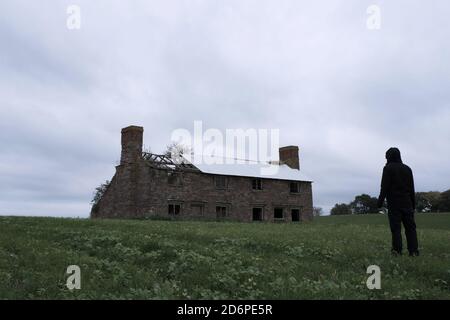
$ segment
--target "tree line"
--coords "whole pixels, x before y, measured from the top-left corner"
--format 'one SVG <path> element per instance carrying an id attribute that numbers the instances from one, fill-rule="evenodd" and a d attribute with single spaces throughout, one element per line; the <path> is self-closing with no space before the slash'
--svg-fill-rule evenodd
<path id="1" fill-rule="evenodd" d="M 330 215 L 371 214 L 383 213 L 386 211 L 384 207 L 381 211 L 377 206 L 377 198 L 366 194 L 362 194 L 355 197 L 354 200 L 347 204 L 346 203 L 336 204 L 331 210 Z M 426 192 L 416 192 L 415 201 L 416 199 L 416 211 L 424 213 L 429 212 L 450 212 L 450 189 L 443 192 L 434 191 Z"/>

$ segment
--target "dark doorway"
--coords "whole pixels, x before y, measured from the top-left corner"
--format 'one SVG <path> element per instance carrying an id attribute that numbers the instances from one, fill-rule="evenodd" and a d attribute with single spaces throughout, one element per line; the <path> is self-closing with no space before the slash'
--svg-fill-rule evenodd
<path id="1" fill-rule="evenodd" d="M 274 208 L 274 220 L 282 220 L 284 219 L 283 212 L 283 208 Z"/>
<path id="2" fill-rule="evenodd" d="M 263 215 L 262 208 L 253 208 L 253 221 L 262 221 Z"/>
<path id="3" fill-rule="evenodd" d="M 298 209 L 292 209 L 291 212 L 292 220 L 293 222 L 297 222 L 300 221 L 300 210 Z"/>
<path id="4" fill-rule="evenodd" d="M 181 211 L 181 205 L 177 204 L 169 204 L 168 207 L 168 214 L 171 215 L 179 215 Z"/>
<path id="5" fill-rule="evenodd" d="M 225 206 L 216 206 L 216 217 L 219 219 L 228 217 L 227 216 L 227 207 Z"/>

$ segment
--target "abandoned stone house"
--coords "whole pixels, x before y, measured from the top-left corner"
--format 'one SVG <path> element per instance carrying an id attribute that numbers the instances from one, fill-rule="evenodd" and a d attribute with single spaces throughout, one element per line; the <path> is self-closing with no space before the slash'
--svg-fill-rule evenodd
<path id="1" fill-rule="evenodd" d="M 143 152 L 143 127 L 131 126 L 123 129 L 121 139 L 122 147 L 120 164 L 116 168 L 116 172 L 104 194 L 91 211 L 91 218 L 142 218 L 154 216 L 179 217 L 201 217 L 211 219 L 226 219 L 244 221 L 302 221 L 312 219 L 312 182 L 300 172 L 298 147 L 292 146 L 279 148 L 279 160 L 277 164 L 260 163 L 226 164 L 193 164 L 189 162 L 175 162 L 170 157 Z M 277 173 L 269 176 L 261 175 L 261 165 L 278 165 Z"/>

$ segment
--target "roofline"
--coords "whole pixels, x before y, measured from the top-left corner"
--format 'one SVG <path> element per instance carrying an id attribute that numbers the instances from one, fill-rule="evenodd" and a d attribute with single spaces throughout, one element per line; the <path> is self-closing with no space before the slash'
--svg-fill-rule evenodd
<path id="1" fill-rule="evenodd" d="M 273 180 L 286 181 L 291 181 L 300 182 L 313 183 L 313 180 L 297 179 L 277 177 L 278 176 L 273 177 L 269 175 L 265 176 L 259 175 L 237 174 L 216 173 L 212 172 L 206 172 L 204 171 L 194 163 L 192 163 L 187 159 L 183 157 L 188 162 L 184 164 L 176 163 L 170 158 L 164 155 L 143 152 L 143 159 L 145 163 L 148 163 L 151 168 L 162 170 L 171 171 L 188 172 L 204 174 L 204 175 L 219 176 L 242 178 L 257 179 Z M 163 165 L 160 166 L 152 166 L 152 158 Z M 271 164 L 269 165 L 280 167 L 286 165 L 277 165 Z M 176 168 L 170 168 L 165 165 L 172 165 Z M 297 169 L 293 169 L 288 166 L 287 167 L 292 170 L 298 171 Z M 148 159 L 145 158 L 147 155 Z"/>
<path id="2" fill-rule="evenodd" d="M 262 177 L 246 175 L 236 175 L 226 174 L 214 173 L 204 172 L 200 170 L 200 169 L 196 167 L 197 170 L 190 170 L 186 168 L 184 168 L 177 170 L 172 170 L 168 168 L 158 167 L 154 167 L 150 166 L 151 169 L 167 171 L 172 171 L 185 172 L 190 173 L 207 175 L 214 176 L 223 176 L 227 177 L 246 178 L 261 179 L 270 180 L 289 181 L 304 182 L 311 183 L 315 182 L 312 180 L 308 180 L 286 179 L 274 177 L 274 178 L 268 176 L 266 177 Z"/>
<path id="3" fill-rule="evenodd" d="M 291 179 L 287 179 L 275 177 L 274 178 L 267 176 L 268 177 L 263 177 L 244 175 L 234 175 L 215 173 L 210 173 L 204 172 L 199 169 L 201 171 L 196 173 L 198 173 L 209 175 L 220 176 L 233 177 L 250 178 L 259 179 L 274 180 L 287 181 L 306 182 L 312 183 L 315 181 L 309 180 L 303 180 Z"/>

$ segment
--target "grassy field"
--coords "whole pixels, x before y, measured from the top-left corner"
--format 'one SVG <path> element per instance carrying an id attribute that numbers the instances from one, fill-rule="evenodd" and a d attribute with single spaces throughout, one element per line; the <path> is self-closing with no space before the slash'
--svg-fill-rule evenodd
<path id="1" fill-rule="evenodd" d="M 425 214 L 417 216 L 418 232 L 422 256 L 416 258 L 390 256 L 390 234 L 385 215 L 321 217 L 310 223 L 291 224 L 218 222 L 86 220 L 46 218 L 0 217 L 0 299 L 223 299 L 450 299 L 450 214 Z M 70 291 L 66 287 L 66 267 L 74 264 L 81 267 L 81 290 Z M 367 267 L 374 264 L 381 268 L 381 290 L 370 290 L 366 288 Z"/>

